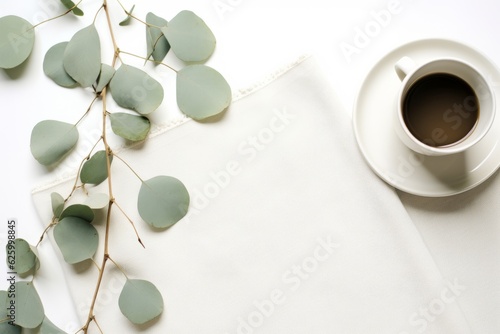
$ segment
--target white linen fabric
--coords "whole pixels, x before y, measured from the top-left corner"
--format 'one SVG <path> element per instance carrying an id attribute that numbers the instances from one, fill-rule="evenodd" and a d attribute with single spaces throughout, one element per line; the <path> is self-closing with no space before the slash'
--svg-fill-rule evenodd
<path id="1" fill-rule="evenodd" d="M 494 334 L 500 331 L 500 264 L 500 222 L 498 210 L 500 199 L 500 179 L 497 172 L 484 183 L 473 189 L 458 195 L 441 198 L 433 198 L 419 197 L 400 192 L 400 197 L 415 225 L 419 231 L 441 272 L 446 277 L 459 277 L 463 288 L 463 292 L 458 301 L 474 333 Z"/>
<path id="2" fill-rule="evenodd" d="M 134 221 L 145 247 L 140 246 L 128 221 L 114 206 L 111 226 L 110 255 L 131 278 L 147 279 L 155 283 L 164 296 L 165 313 L 148 326 L 133 326 L 119 311 L 117 300 L 125 277 L 109 262 L 95 313 L 104 333 L 238 334 L 263 333 L 282 334 L 367 333 L 471 333 L 460 304 L 466 292 L 460 276 L 443 276 L 420 234 L 408 215 L 396 192 L 371 171 L 358 151 L 351 127 L 351 120 L 329 85 L 314 58 L 306 58 L 274 76 L 264 84 L 242 92 L 219 121 L 203 123 L 187 120 L 152 137 L 138 149 L 128 148 L 117 152 L 144 180 L 159 175 L 169 175 L 181 179 L 191 194 L 190 212 L 182 221 L 165 231 L 155 231 L 142 222 L 137 212 L 137 198 L 140 182 L 118 158 L 113 161 L 113 184 L 115 200 Z M 97 278 L 97 271 L 92 264 L 73 266 L 62 263 L 78 316 L 85 321 Z M 44 224 L 51 219 L 50 192 L 57 191 L 66 196 L 72 188 L 72 179 L 37 190 L 34 194 L 35 205 Z M 107 190 L 105 184 L 88 191 Z M 96 223 L 98 230 L 103 230 L 102 224 Z"/>

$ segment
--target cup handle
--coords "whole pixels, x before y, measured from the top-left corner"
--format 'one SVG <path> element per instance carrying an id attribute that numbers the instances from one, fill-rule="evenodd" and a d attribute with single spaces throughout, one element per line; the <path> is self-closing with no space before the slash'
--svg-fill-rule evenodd
<path id="1" fill-rule="evenodd" d="M 397 74 L 401 81 L 406 77 L 408 73 L 409 73 L 414 69 L 416 68 L 416 63 L 410 58 L 406 56 L 403 56 L 395 65 L 395 70 Z"/>

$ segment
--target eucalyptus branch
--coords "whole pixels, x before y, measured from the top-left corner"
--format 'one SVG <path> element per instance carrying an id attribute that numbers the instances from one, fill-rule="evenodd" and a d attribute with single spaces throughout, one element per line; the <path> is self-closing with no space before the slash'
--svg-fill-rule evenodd
<path id="1" fill-rule="evenodd" d="M 89 311 L 87 320 L 83 328 L 84 334 L 87 334 L 90 323 L 95 322 L 102 334 L 102 331 L 95 320 L 94 310 L 97 300 L 105 271 L 107 261 L 109 258 L 109 239 L 111 220 L 111 213 L 114 202 L 111 171 L 111 163 L 110 156 L 112 153 L 111 149 L 107 141 L 106 124 L 107 114 L 107 87 L 105 87 L 101 93 L 102 99 L 102 138 L 106 152 L 106 162 L 108 185 L 109 201 L 106 218 L 104 248 L 104 252 L 95 290 Z M 114 50 L 115 50 L 113 58 L 112 65 L 114 68 L 118 55 L 118 49 L 111 22 L 106 0 L 104 0 L 102 8 L 103 8 L 105 12 L 109 30 L 113 44 Z"/>
<path id="2" fill-rule="evenodd" d="M 113 151 L 108 141 L 108 119 L 115 134 L 127 140 L 138 142 L 145 140 L 151 129 L 151 120 L 145 116 L 158 109 L 164 98 L 163 85 L 142 69 L 123 63 L 121 53 L 165 66 L 176 73 L 177 104 L 186 116 L 202 120 L 224 111 L 230 103 L 231 90 L 224 78 L 215 70 L 202 64 L 212 55 L 215 47 L 215 37 L 200 17 L 190 11 L 181 11 L 168 23 L 172 29 L 165 35 L 162 30 L 167 20 L 152 14 L 144 20 L 137 17 L 124 7 L 120 0 L 116 0 L 127 15 L 126 24 L 132 18 L 144 24 L 149 34 L 145 44 L 152 53 L 146 58 L 119 49 L 107 0 L 102 0 L 102 4 L 95 13 L 91 24 L 77 31 L 68 42 L 57 43 L 47 51 L 43 64 L 44 73 L 58 85 L 67 88 L 93 88 L 94 97 L 87 109 L 75 124 L 51 120 L 42 121 L 36 124 L 31 135 L 31 154 L 41 165 L 50 166 L 60 162 L 77 145 L 79 136 L 78 127 L 83 120 L 92 110 L 97 100 L 101 100 L 101 135 L 85 157 L 81 160 L 69 194 L 65 198 L 57 193 L 51 194 L 53 217 L 42 233 L 35 247 L 39 246 L 52 227 L 57 245 L 67 263 L 74 264 L 90 259 L 98 270 L 90 306 L 85 323 L 76 333 L 88 334 L 93 322 L 101 334 L 103 330 L 96 318 L 95 311 L 109 260 L 123 273 L 127 280 L 120 294 L 120 300 L 128 300 L 125 306 L 119 305 L 124 316 L 134 324 L 146 323 L 160 316 L 163 309 L 163 298 L 159 290 L 149 281 L 129 278 L 121 267 L 110 256 L 110 238 L 113 209 L 115 205 L 130 223 L 140 244 L 144 247 L 136 225 L 122 207 L 115 201 L 111 165 L 114 157 L 119 160 L 142 182 L 137 201 L 138 212 L 145 223 L 160 230 L 165 229 L 181 220 L 187 213 L 189 206 L 189 193 L 183 183 L 174 177 L 161 175 L 143 180 L 131 166 Z M 23 35 L 23 48 L 14 43 L 0 43 L 0 54 L 7 55 L 0 60 L 0 68 L 10 69 L 20 65 L 28 58 L 34 49 L 35 36 L 34 29 L 42 24 L 59 18 L 71 12 L 78 16 L 84 14 L 78 7 L 84 0 L 80 0 L 75 4 L 69 1 L 62 1 L 65 6 L 71 6 L 67 11 L 34 26 L 24 19 L 15 15 L 0 17 L 0 22 L 5 29 L 0 30 L 0 40 L 8 40 L 13 33 Z M 112 66 L 106 65 L 101 60 L 101 27 L 96 24 L 103 10 L 113 50 Z M 30 285 L 26 302 L 31 305 L 28 325 L 34 323 L 42 327 L 46 319 L 34 285 Z M 171 48 L 185 65 L 183 69 L 177 70 L 162 62 Z M 37 255 L 32 250 L 33 256 L 25 256 L 23 266 L 29 269 L 33 282 L 39 263 Z M 107 210 L 104 219 L 104 231 L 98 231 L 92 224 L 97 209 Z M 78 203 L 65 206 L 79 189 L 88 196 L 93 204 Z M 112 98 L 119 107 L 136 111 L 139 115 L 121 112 L 111 113 L 107 112 L 108 98 Z M 107 180 L 107 194 L 94 193 L 86 184 L 98 185 Z M 32 246 L 22 239 L 15 239 L 24 246 Z M 102 255 L 96 256 L 100 245 L 104 248 Z M 96 148 L 101 142 L 104 150 L 95 152 Z M 179 210 L 164 210 L 174 207 Z M 195 98 L 198 103 L 190 103 Z M 154 60 L 150 59 L 154 51 Z M 122 64 L 116 67 L 119 60 Z"/>

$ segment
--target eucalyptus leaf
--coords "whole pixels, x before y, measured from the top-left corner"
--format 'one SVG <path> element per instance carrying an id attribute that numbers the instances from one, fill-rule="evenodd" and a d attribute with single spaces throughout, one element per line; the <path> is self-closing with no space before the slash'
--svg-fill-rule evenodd
<path id="1" fill-rule="evenodd" d="M 103 63 L 102 65 L 101 63 L 101 69 L 99 77 L 98 77 L 95 90 L 99 93 L 107 86 L 114 75 L 115 73 L 115 69 L 111 66 Z"/>
<path id="2" fill-rule="evenodd" d="M 65 201 L 63 197 L 59 193 L 55 192 L 51 192 L 51 201 L 52 211 L 55 217 L 59 218 L 64 208 Z"/>
<path id="3" fill-rule="evenodd" d="M 63 62 L 64 68 L 71 77 L 83 87 L 89 87 L 95 83 L 101 71 L 101 51 L 99 35 L 93 23 L 91 25 L 76 32 L 69 42 L 64 53 Z"/>
<path id="4" fill-rule="evenodd" d="M 61 220 L 67 217 L 76 217 L 84 220 L 89 223 L 93 221 L 95 216 L 93 211 L 88 205 L 82 204 L 74 204 L 67 207 L 67 208 L 63 210 L 59 218 Z"/>
<path id="5" fill-rule="evenodd" d="M 131 9 L 127 14 L 127 17 L 118 24 L 121 26 L 125 26 L 129 24 L 131 20 L 131 14 L 132 14 L 135 7 L 135 4 L 134 4 Z"/>
<path id="6" fill-rule="evenodd" d="M 8 297 L 9 292 L 5 291 L 0 291 L 0 334 L 22 334 L 22 328 L 16 325 L 11 324 L 8 322 L 13 321 L 8 315 L 8 310 L 11 304 L 11 300 Z M 7 319 L 10 321 L 3 321 Z M 14 305 L 13 307 L 15 307 L 15 303 Z"/>
<path id="7" fill-rule="evenodd" d="M 119 136 L 128 140 L 133 141 L 139 141 L 144 140 L 147 136 L 150 130 L 151 126 L 149 119 L 143 116 L 138 116 L 125 113 L 111 113 L 109 116 L 111 122 L 111 126 L 114 133 Z"/>
<path id="8" fill-rule="evenodd" d="M 149 59 L 152 55 L 154 61 L 158 63 L 162 61 L 165 57 L 170 49 L 170 45 L 163 33 L 159 27 L 165 27 L 168 25 L 168 21 L 150 12 L 146 16 L 146 22 L 148 25 L 146 27 L 147 58 Z"/>
<path id="9" fill-rule="evenodd" d="M 44 58 L 43 67 L 44 73 L 50 78 L 57 84 L 63 87 L 70 88 L 76 87 L 78 85 L 76 81 L 68 74 L 64 68 L 63 63 L 63 58 L 68 42 L 61 42 L 51 47 L 47 52 Z"/>
<path id="10" fill-rule="evenodd" d="M 31 148 L 31 153 L 38 162 L 44 165 L 50 165 L 59 161 L 74 148 L 78 140 L 79 134 L 76 126 L 67 123 L 54 120 L 45 120 L 36 124 L 32 131 L 30 144 Z"/>
<path id="11" fill-rule="evenodd" d="M 4 323 L 0 323 L 0 333 L 5 334 L 21 334 L 22 332 L 22 328 L 16 325 L 12 325 L 7 322 L 2 322 Z"/>
<path id="12" fill-rule="evenodd" d="M 63 5 L 68 9 L 72 9 L 73 14 L 77 16 L 83 16 L 84 14 L 84 12 L 80 9 L 77 7 L 76 7 L 74 2 L 70 0 L 60 0 Z"/>
<path id="13" fill-rule="evenodd" d="M 80 174 L 80 179 L 82 183 L 86 183 L 98 185 L 107 179 L 108 175 L 107 156 L 106 151 L 102 150 L 97 152 L 87 161 L 83 165 Z M 113 158 L 112 154 L 109 157 L 111 165 Z"/>
<path id="14" fill-rule="evenodd" d="M 53 231 L 54 238 L 66 262 L 70 264 L 76 264 L 88 259 L 91 259 L 97 251 L 99 238 L 98 233 L 94 226 L 87 221 L 78 217 L 69 216 L 64 218 L 58 222 Z"/>
<path id="15" fill-rule="evenodd" d="M 117 70 L 110 83 L 111 95 L 118 105 L 125 108 L 134 110 L 141 114 L 146 115 L 157 109 L 163 101 L 164 93 L 163 88 L 160 83 L 143 71 L 130 65 L 122 64 Z"/>
<path id="16" fill-rule="evenodd" d="M 0 68 L 9 69 L 14 68 L 22 64 L 30 55 L 33 49 L 35 38 L 34 27 L 26 20 L 17 16 L 9 15 L 0 18 Z"/>
<path id="17" fill-rule="evenodd" d="M 24 328 L 32 329 L 40 326 L 44 319 L 45 318 L 43 305 L 37 292 L 32 282 L 20 281 L 15 283 L 15 300 L 16 316 L 15 323 Z"/>
<path id="18" fill-rule="evenodd" d="M 164 306 L 163 298 L 161 294 L 154 284 L 146 280 L 128 279 L 125 284 L 119 297 L 119 307 L 124 316 L 136 325 L 144 324 L 158 317 L 163 312 Z"/>
<path id="19" fill-rule="evenodd" d="M 166 228 L 176 223 L 186 215 L 188 210 L 190 199 L 189 194 L 183 183 L 174 177 L 166 176 L 158 176 L 142 182 L 138 197 L 138 211 L 143 220 L 150 225 L 157 228 Z"/>
<path id="20" fill-rule="evenodd" d="M 36 253 L 36 250 L 25 240 L 20 238 L 16 238 L 14 242 L 15 252 L 15 260 L 14 269 L 20 277 L 25 277 L 29 275 L 34 274 L 38 270 L 40 266 L 40 262 Z M 6 249 L 8 254 L 9 249 L 11 248 L 10 244 L 7 244 Z"/>
<path id="21" fill-rule="evenodd" d="M 63 331 L 52 323 L 46 316 L 40 327 L 40 329 L 39 334 L 65 334 L 67 333 Z"/>
<path id="22" fill-rule="evenodd" d="M 167 26 L 161 29 L 171 46 L 172 50 L 179 59 L 189 62 L 197 62 L 206 60 L 213 54 L 216 43 L 215 37 L 211 30 L 201 18 L 191 11 L 185 10 L 180 12 L 169 22 Z"/>
<path id="23" fill-rule="evenodd" d="M 101 209 L 105 207 L 109 204 L 109 195 L 104 193 L 92 193 L 87 197 L 84 203 L 86 205 L 95 210 L 97 209 Z"/>
<path id="24" fill-rule="evenodd" d="M 201 120 L 215 115 L 225 110 L 230 104 L 232 97 L 231 89 L 229 85 L 222 75 L 212 68 L 204 65 L 192 65 L 182 68 L 177 74 L 176 89 L 177 103 L 181 111 L 196 120 Z"/>

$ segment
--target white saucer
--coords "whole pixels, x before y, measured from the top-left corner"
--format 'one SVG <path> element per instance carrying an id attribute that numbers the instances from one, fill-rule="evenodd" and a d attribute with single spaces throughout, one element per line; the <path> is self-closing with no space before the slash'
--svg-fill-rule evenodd
<path id="1" fill-rule="evenodd" d="M 494 80 L 500 78 L 500 73 L 496 66 L 482 54 L 468 46 L 454 41 L 439 39 L 429 39 L 409 43 L 395 49 L 378 62 L 371 70 L 362 85 L 355 102 L 353 116 L 354 131 L 360 149 L 366 160 L 375 173 L 392 186 L 405 192 L 421 196 L 440 197 L 461 193 L 478 185 L 494 173 L 500 165 L 500 115 L 497 115 L 490 131 L 480 142 L 466 152 L 442 157 L 431 157 L 418 154 L 406 147 L 397 136 L 392 123 L 397 91 L 400 86 L 400 81 L 394 69 L 394 65 L 402 56 L 409 56 L 418 63 L 440 57 L 457 57 L 474 64 L 481 72 L 486 74 L 486 79 L 490 81 L 496 93 L 496 100 L 500 102 L 500 84 Z"/>

